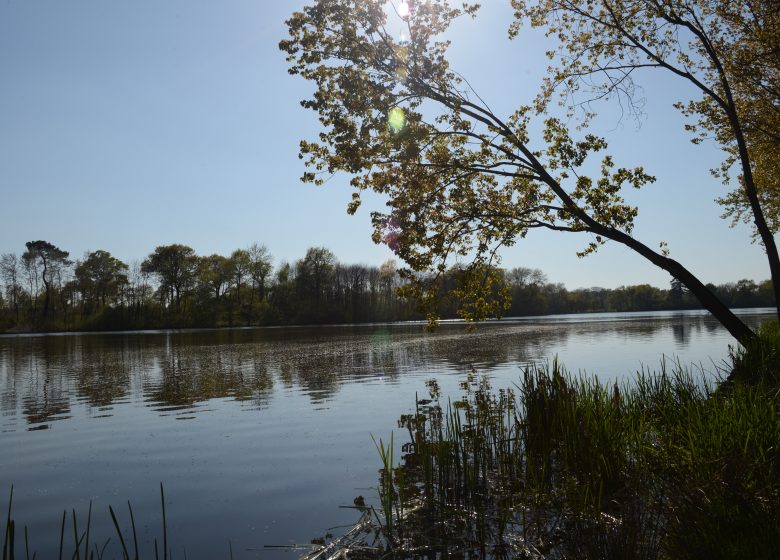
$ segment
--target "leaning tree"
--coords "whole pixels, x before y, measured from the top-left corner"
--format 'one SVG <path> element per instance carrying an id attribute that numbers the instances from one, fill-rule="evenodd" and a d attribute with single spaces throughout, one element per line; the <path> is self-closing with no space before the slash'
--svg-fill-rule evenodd
<path id="1" fill-rule="evenodd" d="M 723 216 L 753 224 L 755 236 L 766 251 L 776 301 L 780 303 L 780 259 L 774 237 L 780 227 L 780 92 L 780 4 L 775 0 L 749 0 L 742 2 L 718 0 L 540 0 L 533 2 L 512 0 L 516 18 L 510 27 L 510 36 L 516 36 L 525 22 L 546 30 L 547 35 L 565 38 L 548 54 L 554 62 L 537 99 L 537 110 L 544 111 L 557 92 L 570 109 L 590 107 L 595 99 L 615 99 L 629 112 L 641 110 L 641 99 L 634 78 L 638 73 L 663 72 L 694 91 L 693 98 L 674 104 L 687 119 L 684 127 L 693 134 L 692 140 L 696 145 L 712 138 L 724 151 L 726 156 L 720 167 L 711 171 L 728 185 L 737 174 L 736 188 L 718 200 L 726 209 Z M 586 121 L 591 114 L 586 108 L 582 113 Z"/>
<path id="2" fill-rule="evenodd" d="M 447 59 L 448 41 L 441 37 L 458 16 L 475 16 L 479 6 L 466 4 L 457 9 L 444 0 L 391 3 L 379 0 L 316 0 L 288 20 L 289 39 L 281 41 L 280 48 L 286 52 L 291 72 L 315 83 L 314 97 L 302 101 L 303 107 L 315 110 L 324 128 L 317 141 L 301 141 L 301 155 L 309 167 L 303 181 L 321 184 L 327 175 L 346 171 L 355 190 L 347 211 L 354 213 L 360 204 L 361 192 L 369 190 L 386 196 L 389 212 L 372 214 L 375 242 L 385 242 L 409 267 L 402 272 L 410 282 L 408 290 L 432 310 L 438 293 L 437 283 L 454 257 L 470 263 L 461 271 L 457 294 L 465 303 L 461 313 L 466 319 L 477 320 L 500 312 L 506 304 L 496 264 L 500 248 L 516 243 L 534 229 L 590 233 L 591 240 L 578 255 L 589 255 L 607 240 L 622 244 L 678 279 L 736 338 L 743 340 L 755 335 L 717 296 L 683 265 L 670 257 L 664 247 L 655 250 L 631 235 L 638 209 L 626 203 L 621 194 L 625 187 L 641 188 L 655 179 L 641 168 L 620 168 L 609 154 L 601 156 L 600 168 L 593 176 L 584 169 L 586 159 L 606 150 L 607 141 L 592 134 L 574 135 L 561 119 L 544 114 L 544 131 L 531 139 L 529 123 L 547 107 L 522 106 L 510 115 L 497 115 L 460 75 L 451 69 Z M 403 19 L 405 35 L 397 39 L 386 28 L 390 17 Z M 550 11 L 534 13 L 536 25 L 555 14 Z M 576 73 L 576 65 L 563 68 L 562 75 Z M 519 16 L 527 15 L 523 4 L 515 3 Z M 568 36 L 585 43 L 588 33 Z M 634 17 L 651 17 L 652 13 L 635 10 Z M 648 36 L 647 26 L 640 24 L 642 37 Z"/>

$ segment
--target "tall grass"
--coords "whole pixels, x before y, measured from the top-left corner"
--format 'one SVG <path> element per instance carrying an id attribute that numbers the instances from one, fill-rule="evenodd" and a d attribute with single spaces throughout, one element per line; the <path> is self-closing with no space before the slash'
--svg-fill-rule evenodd
<path id="1" fill-rule="evenodd" d="M 677 366 L 655 375 L 642 373 L 629 383 L 606 385 L 593 378 L 572 377 L 555 361 L 546 367 L 529 367 L 515 388 L 493 391 L 487 379 L 470 375 L 457 402 L 441 403 L 436 384 L 431 384 L 431 399 L 418 400 L 414 414 L 403 416 L 398 424 L 408 430 L 410 439 L 401 463 L 393 468 L 391 454 L 383 447 L 382 505 L 385 515 L 384 535 L 394 553 L 409 556 L 411 550 L 499 557 L 656 559 L 663 558 L 777 558 L 780 550 L 780 358 L 780 328 L 763 327 L 757 342 L 733 354 L 735 374 L 726 392 L 718 383 Z M 410 514 L 399 516 L 401 495 Z"/>
<path id="2" fill-rule="evenodd" d="M 385 529 L 388 534 L 393 534 L 395 529 L 394 520 L 402 517 L 400 512 L 403 505 L 402 496 L 396 493 L 396 487 L 392 478 L 393 474 L 394 438 L 392 433 L 388 445 L 385 445 L 381 438 L 377 441 L 372 437 L 383 465 L 381 472 L 379 491 L 380 502 L 384 516 L 384 523 Z M 380 518 L 376 517 L 378 521 L 383 522 Z"/>
<path id="3" fill-rule="evenodd" d="M 111 538 L 99 543 L 89 543 L 92 523 L 92 502 L 90 502 L 86 521 L 83 530 L 79 530 L 79 520 L 75 509 L 71 510 L 72 541 L 66 536 L 68 512 L 63 510 L 60 533 L 58 560 L 68 559 L 77 560 L 101 560 L 105 558 L 118 558 L 117 553 L 125 560 L 141 560 L 135 520 L 130 502 L 128 502 L 130 525 L 129 534 L 132 538 L 133 552 L 129 550 L 126 532 L 122 527 L 112 506 L 108 508 L 112 523 L 116 532 L 119 548 L 111 547 Z M 23 526 L 24 551 L 17 550 L 16 537 L 17 525 L 12 516 L 13 494 L 13 487 L 11 487 L 9 498 L 1 560 L 32 560 L 37 558 L 37 552 L 31 551 L 27 526 Z M 162 560 L 167 560 L 170 556 L 164 489 L 161 483 L 160 488 L 162 519 Z M 154 538 L 154 559 L 160 560 L 160 552 L 157 538 Z"/>
<path id="4" fill-rule="evenodd" d="M 732 351 L 733 370 L 730 379 L 740 382 L 759 383 L 776 387 L 780 387 L 780 322 L 768 322 L 761 325 L 756 338 L 746 343 L 745 347 L 739 347 Z"/>

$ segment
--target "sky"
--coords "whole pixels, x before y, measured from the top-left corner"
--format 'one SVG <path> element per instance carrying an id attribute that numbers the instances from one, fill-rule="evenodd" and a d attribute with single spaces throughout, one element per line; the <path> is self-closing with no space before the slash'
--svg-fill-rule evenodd
<path id="1" fill-rule="evenodd" d="M 23 252 L 25 242 L 45 238 L 78 259 L 87 251 L 105 249 L 126 262 L 144 258 L 158 245 L 183 242 L 202 255 L 228 253 L 256 242 L 267 245 L 276 262 L 299 260 L 310 246 L 326 246 L 343 262 L 377 265 L 394 256 L 387 247 L 371 242 L 370 210 L 383 210 L 385 200 L 370 196 L 354 217 L 345 212 L 351 193 L 346 175 L 338 175 L 319 188 L 298 181 L 306 168 L 298 157 L 298 141 L 315 138 L 321 129 L 315 114 L 299 105 L 313 90 L 302 78 L 289 75 L 278 41 L 286 36 L 285 20 L 305 3 L 297 0 L 137 0 L 128 3 L 97 0 L 6 0 L 0 4 L 0 253 Z M 665 240 L 675 258 L 706 282 L 720 283 L 769 277 L 765 256 L 746 225 L 730 229 L 714 199 L 726 190 L 708 171 L 722 159 L 716 145 L 692 146 L 671 103 L 691 94 L 679 81 L 655 72 L 637 77 L 647 101 L 640 121 L 622 118 L 615 104 L 602 104 L 593 131 L 606 137 L 619 166 L 642 165 L 659 180 L 653 185 L 627 194 L 627 201 L 640 206 L 634 235 L 653 248 Z M 534 98 L 548 63 L 543 52 L 551 45 L 539 31 L 525 29 L 514 42 L 506 36 L 511 17 L 509 0 L 485 0 L 479 18 L 460 22 L 451 30 L 451 62 L 498 114 L 506 115 Z M 585 234 L 535 232 L 502 254 L 504 268 L 522 266 L 543 269 L 549 280 L 572 288 L 646 283 L 667 288 L 670 276 L 622 246 L 611 243 L 583 260 L 574 255 L 590 241 Z"/>

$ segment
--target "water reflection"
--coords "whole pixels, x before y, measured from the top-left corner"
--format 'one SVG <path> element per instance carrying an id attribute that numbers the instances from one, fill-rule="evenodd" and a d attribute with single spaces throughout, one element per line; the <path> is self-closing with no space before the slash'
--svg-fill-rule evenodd
<path id="1" fill-rule="evenodd" d="M 248 345 L 193 346 L 174 344 L 166 346 L 165 351 L 156 353 L 151 375 L 145 376 L 143 386 L 144 399 L 158 410 L 187 409 L 202 401 L 218 398 L 231 397 L 237 400 L 253 400 L 259 403 L 268 400 L 273 386 L 273 378 L 270 374 L 265 357 Z"/>
<path id="2" fill-rule="evenodd" d="M 606 349 L 598 364 L 602 365 L 625 345 L 650 343 L 658 354 L 687 351 L 694 342 L 724 331 L 708 316 L 693 314 L 670 314 L 633 318 L 622 315 L 601 315 L 590 321 L 568 317 L 533 322 L 522 320 L 483 325 L 476 333 L 466 334 L 462 325 L 445 325 L 436 333 L 425 334 L 419 325 L 235 330 L 10 337 L 0 338 L 0 405 L 4 417 L 22 416 L 29 427 L 40 429 L 70 417 L 77 402 L 87 408 L 90 418 L 111 417 L 116 407 L 136 400 L 158 414 L 191 419 L 211 400 L 227 399 L 249 404 L 253 409 L 267 408 L 278 390 L 299 390 L 315 405 L 328 401 L 345 384 L 380 378 L 392 384 L 408 373 L 431 376 L 443 371 L 461 372 L 474 367 L 484 372 L 546 359 L 560 352 L 579 352 L 584 356 L 596 346 Z M 753 316 L 750 321 L 757 323 L 762 316 Z M 8 431 L 10 424 L 4 421 L 3 429 Z"/>
<path id="3" fill-rule="evenodd" d="M 676 344 L 681 348 L 685 348 L 689 346 L 690 342 L 692 325 L 684 324 L 676 324 L 672 326 L 672 330 Z"/>
<path id="4" fill-rule="evenodd" d="M 29 527 L 40 558 L 58 557 L 58 514 L 74 506 L 85 512 L 93 498 L 96 512 L 131 498 L 142 535 L 155 535 L 160 524 L 157 486 L 161 480 L 172 497 L 171 537 L 206 558 L 224 557 L 229 538 L 237 557 L 255 557 L 264 544 L 296 543 L 329 527 L 354 523 L 354 510 L 337 508 L 360 494 L 370 501 L 375 494 L 377 455 L 369 434 L 387 436 L 401 413 L 412 410 L 415 393 L 425 391 L 424 380 L 438 378 L 445 394 L 454 394 L 465 373 L 473 368 L 492 377 L 494 388 L 516 383 L 521 366 L 558 356 L 567 367 L 603 377 L 630 374 L 644 364 L 657 368 L 660 354 L 677 354 L 685 363 L 725 357 L 731 338 L 713 320 L 693 314 L 655 314 L 525 319 L 485 325 L 472 335 L 464 333 L 463 325 L 445 325 L 435 334 L 424 334 L 420 325 L 129 333 L 84 335 L 0 337 L 0 445 L 0 489 L 15 485 L 14 512 Z M 115 535 L 109 518 L 95 516 L 93 530 L 104 540 Z M 290 560 L 290 556 L 263 551 L 265 560 Z M 754 325 L 763 318 L 757 315 L 747 319 Z"/>

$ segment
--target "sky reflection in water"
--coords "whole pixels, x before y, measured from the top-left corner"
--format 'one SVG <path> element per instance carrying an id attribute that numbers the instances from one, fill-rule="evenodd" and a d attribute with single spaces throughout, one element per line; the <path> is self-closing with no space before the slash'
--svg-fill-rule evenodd
<path id="1" fill-rule="evenodd" d="M 354 521 L 355 511 L 337 508 L 361 493 L 371 502 L 379 462 L 369 435 L 388 436 L 399 416 L 413 408 L 415 393 L 425 393 L 424 380 L 437 376 L 445 393 L 456 394 L 457 384 L 470 369 L 492 376 L 496 387 L 511 386 L 525 364 L 558 357 L 570 369 L 598 375 L 600 379 L 621 379 L 644 366 L 657 371 L 663 353 L 711 371 L 728 356 L 729 335 L 714 321 L 700 313 L 604 314 L 498 322 L 466 335 L 461 324 L 445 324 L 434 334 L 423 333 L 420 325 L 338 327 L 0 337 L 0 492 L 15 484 L 15 518 L 28 526 L 40 558 L 55 555 L 62 509 L 74 507 L 83 514 L 93 499 L 95 535 L 113 536 L 106 507 L 132 501 L 143 541 L 156 534 L 160 522 L 158 484 L 164 482 L 170 507 L 168 515 L 177 556 L 185 545 L 190 558 L 226 557 L 229 538 L 237 558 L 285 556 L 283 551 L 254 552 L 265 545 L 304 542 L 333 526 Z M 747 320 L 754 325 L 770 315 L 750 315 Z"/>

